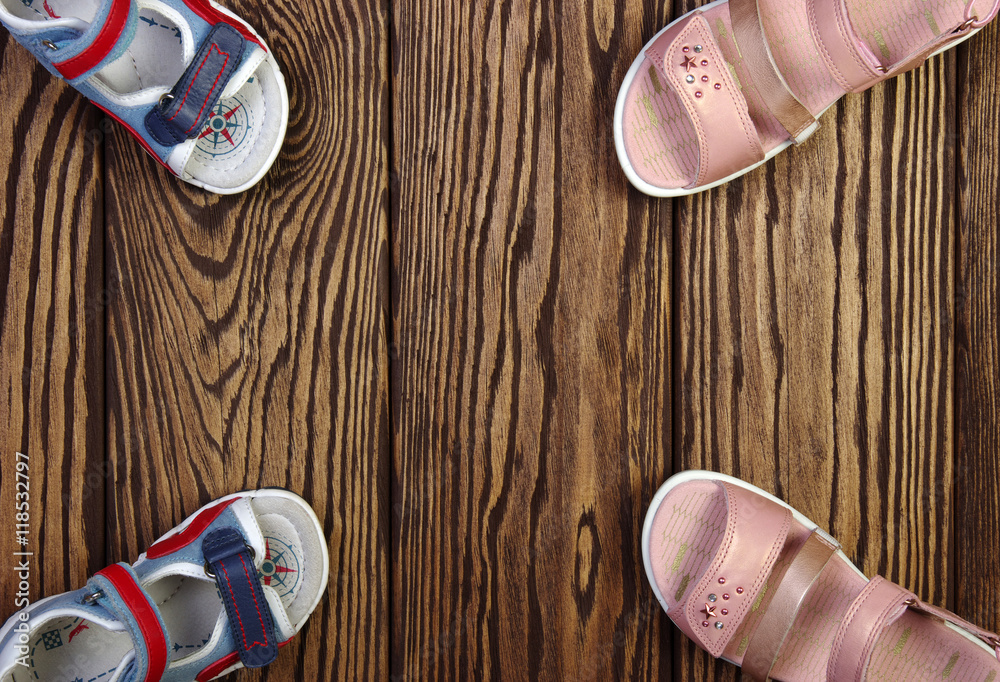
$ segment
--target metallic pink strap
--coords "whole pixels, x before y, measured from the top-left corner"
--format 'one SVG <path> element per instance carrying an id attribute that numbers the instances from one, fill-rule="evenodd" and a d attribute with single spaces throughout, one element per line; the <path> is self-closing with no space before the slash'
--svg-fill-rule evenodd
<path id="1" fill-rule="evenodd" d="M 755 88 L 764 103 L 793 140 L 797 143 L 804 142 L 818 127 L 818 122 L 808 109 L 802 104 L 791 90 L 774 61 L 763 26 L 760 13 L 759 0 L 728 0 L 734 38 L 745 63 L 749 65 L 752 81 L 751 86 Z"/>
<path id="2" fill-rule="evenodd" d="M 771 672 L 805 599 L 840 547 L 838 543 L 823 532 L 813 532 L 802 546 L 777 586 L 771 585 L 773 596 L 756 629 L 749 639 L 742 665 L 743 675 L 754 681 L 769 680 Z"/>
<path id="3" fill-rule="evenodd" d="M 811 31 L 817 40 L 821 56 L 827 68 L 842 89 L 848 92 L 860 92 L 867 89 L 885 77 L 885 73 L 880 68 L 880 63 L 855 30 L 850 18 L 845 0 L 808 0 L 808 14 Z"/>
<path id="4" fill-rule="evenodd" d="M 655 41 L 646 54 L 684 105 L 696 131 L 700 155 L 697 179 L 687 188 L 698 187 L 721 180 L 762 161 L 765 155 L 745 100 L 703 15 L 695 11 L 678 22 Z"/>
<path id="5" fill-rule="evenodd" d="M 716 658 L 721 656 L 759 596 L 784 546 L 792 519 L 790 510 L 759 495 L 728 483 L 722 483 L 727 503 L 727 524 L 718 552 L 687 600 L 668 614 L 681 630 Z"/>
<path id="6" fill-rule="evenodd" d="M 971 29 L 976 30 L 985 26 L 993 20 L 997 16 L 1000 11 L 1000 0 L 994 0 L 993 4 L 989 12 L 981 16 L 976 13 L 975 7 L 982 0 L 971 0 L 966 7 L 965 16 L 966 22 Z"/>

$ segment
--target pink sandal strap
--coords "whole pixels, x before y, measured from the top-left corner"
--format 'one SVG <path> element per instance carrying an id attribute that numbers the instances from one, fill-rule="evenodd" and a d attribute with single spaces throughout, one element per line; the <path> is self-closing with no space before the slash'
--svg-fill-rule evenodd
<path id="1" fill-rule="evenodd" d="M 1000 10 L 1000 0 L 994 0 L 992 8 L 984 15 L 980 16 L 975 6 L 985 0 L 972 0 L 968 3 L 963 21 L 945 31 L 895 64 L 883 64 L 856 31 L 850 18 L 846 0 L 809 0 L 808 11 L 811 31 L 817 40 L 824 63 L 833 77 L 845 91 L 857 93 L 868 89 L 879 82 L 896 76 L 919 67 L 933 54 L 990 22 Z"/>
<path id="2" fill-rule="evenodd" d="M 792 511 L 765 498 L 728 483 L 722 483 L 727 505 L 726 528 L 716 556 L 687 600 L 668 614 L 681 630 L 716 658 L 722 655 L 753 606 L 783 549 L 792 520 Z"/>
<path id="3" fill-rule="evenodd" d="M 994 0 L 991 8 L 981 19 L 975 7 L 984 0 L 969 0 L 964 13 L 963 21 L 916 50 L 897 64 L 884 68 L 885 78 L 891 78 L 919 67 L 929 58 L 941 49 L 986 25 L 995 18 L 1000 8 L 1000 0 Z"/>
<path id="4" fill-rule="evenodd" d="M 881 632 L 904 613 L 908 604 L 916 601 L 916 595 L 878 576 L 872 579 L 851 605 L 841 624 L 835 639 L 827 670 L 828 679 L 859 682 L 864 679 L 864 674 L 874 646 Z"/>
<path id="5" fill-rule="evenodd" d="M 774 595 L 749 642 L 742 664 L 742 671 L 753 680 L 767 680 L 800 609 L 806 597 L 824 570 L 840 548 L 839 544 L 824 533 L 814 532 L 805 542 L 774 591 Z"/>
<path id="6" fill-rule="evenodd" d="M 818 128 L 818 122 L 812 114 L 796 97 L 779 71 L 772 57 L 764 31 L 760 15 L 759 0 L 728 0 L 734 39 L 743 58 L 749 65 L 753 78 L 753 85 L 768 108 L 792 139 L 798 144 L 804 141 Z"/>
<path id="7" fill-rule="evenodd" d="M 1000 637 L 976 626 L 943 609 L 923 603 L 911 592 L 880 577 L 876 577 L 870 582 L 852 604 L 840 626 L 834 644 L 827 670 L 828 679 L 861 681 L 865 679 L 865 675 L 875 644 L 885 629 L 897 620 L 908 610 L 949 623 L 975 636 L 995 650 L 1000 661 Z"/>
<path id="8" fill-rule="evenodd" d="M 841 88 L 848 92 L 862 92 L 884 78 L 885 72 L 880 67 L 879 61 L 856 32 L 851 22 L 845 0 L 809 0 L 808 11 L 811 32 L 817 40 L 824 63 Z"/>
<path id="9" fill-rule="evenodd" d="M 694 12 L 661 36 L 647 51 L 647 55 L 680 99 L 696 130 L 700 157 L 697 179 L 688 188 L 693 188 L 721 180 L 762 161 L 765 156 L 756 128 L 750 116 L 747 104 L 702 13 Z"/>
<path id="10" fill-rule="evenodd" d="M 977 5 L 981 2 L 987 2 L 990 0 L 971 0 L 966 8 L 965 17 L 967 23 L 972 30 L 977 30 L 984 27 L 992 21 L 1000 12 L 1000 0 L 993 0 L 993 4 L 989 10 L 981 15 L 977 11 Z"/>
<path id="11" fill-rule="evenodd" d="M 977 626 L 944 609 L 916 600 L 913 604 L 909 605 L 909 609 L 927 616 L 942 620 L 968 632 L 982 641 L 995 650 L 999 662 L 1000 660 L 1000 636 Z"/>

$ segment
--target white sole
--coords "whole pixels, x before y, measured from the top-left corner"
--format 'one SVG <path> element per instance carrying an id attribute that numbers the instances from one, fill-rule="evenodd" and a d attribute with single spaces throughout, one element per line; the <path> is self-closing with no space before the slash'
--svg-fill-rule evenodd
<path id="1" fill-rule="evenodd" d="M 828 533 L 812 521 L 782 500 L 767 492 L 742 480 L 723 474 L 698 470 L 692 470 L 676 474 L 667 480 L 655 494 L 645 517 L 642 534 L 642 556 L 647 579 L 653 592 L 664 611 L 668 611 L 667 603 L 656 584 L 652 569 L 652 563 L 650 553 L 650 544 L 653 521 L 662 503 L 671 491 L 683 484 L 694 481 L 708 481 L 729 483 L 735 486 L 757 494 L 789 510 L 795 520 L 811 531 L 818 531 L 829 537 Z M 997 654 L 982 641 L 964 630 L 944 621 L 944 624 L 970 641 L 975 643 L 992 656 Z M 841 549 L 837 553 L 856 573 L 867 581 L 870 580 L 851 560 Z M 719 659 L 738 665 L 725 657 Z"/>
<path id="2" fill-rule="evenodd" d="M 645 194 L 657 198 L 677 198 L 701 193 L 728 183 L 759 168 L 779 154 L 795 144 L 793 140 L 786 141 L 765 154 L 764 159 L 721 180 L 691 189 L 671 189 L 655 186 L 641 179 L 629 160 L 625 146 L 624 133 L 624 119 L 627 96 L 633 82 L 646 59 L 646 52 L 664 33 L 696 11 L 702 11 L 728 2 L 728 0 L 716 0 L 689 12 L 669 24 L 648 41 L 636 58 L 625 77 L 617 99 L 613 124 L 616 152 L 622 169 L 632 185 Z M 931 56 L 936 56 L 953 48 L 969 39 L 982 29 L 977 29 L 945 46 Z M 818 121 L 839 100 L 839 98 L 816 116 Z"/>
<path id="3" fill-rule="evenodd" d="M 245 192 L 260 182 L 272 167 L 282 149 L 287 131 L 290 107 L 287 90 L 283 74 L 268 43 L 244 20 L 213 0 L 209 0 L 211 6 L 221 13 L 231 18 L 249 30 L 264 45 L 267 52 L 265 63 L 270 63 L 274 70 L 281 99 L 280 103 L 281 119 L 279 125 L 280 130 L 278 140 L 259 171 L 247 182 L 235 188 L 224 188 L 216 187 L 194 178 L 179 178 L 184 182 L 219 195 L 233 195 Z"/>

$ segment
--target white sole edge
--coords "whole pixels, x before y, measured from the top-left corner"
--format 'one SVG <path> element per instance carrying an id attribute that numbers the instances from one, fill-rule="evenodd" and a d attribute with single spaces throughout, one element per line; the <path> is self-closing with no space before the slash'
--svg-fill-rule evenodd
<path id="1" fill-rule="evenodd" d="M 682 484 L 694 481 L 703 481 L 724 482 L 757 494 L 791 511 L 794 519 L 811 531 L 825 532 L 816 524 L 788 504 L 771 494 L 749 483 L 725 474 L 699 470 L 690 470 L 673 475 L 662 485 L 653 498 L 644 520 L 642 535 L 642 554 L 647 580 L 662 609 L 668 611 L 665 599 L 656 584 L 652 569 L 652 562 L 650 554 L 650 544 L 653 521 L 662 503 L 669 493 Z M 992 656 L 996 656 L 996 652 L 979 639 L 962 629 L 949 623 L 941 621 L 948 627 L 978 645 Z M 851 560 L 841 549 L 837 553 L 856 573 L 867 581 L 870 580 Z M 739 665 L 726 658 L 720 657 L 720 660 Z"/>
<path id="2" fill-rule="evenodd" d="M 646 58 L 646 51 L 668 30 L 694 12 L 703 11 L 728 2 L 730 0 L 716 0 L 689 12 L 670 23 L 647 42 L 638 55 L 624 78 L 616 103 L 613 126 L 616 151 L 620 165 L 631 184 L 642 193 L 657 198 L 677 198 L 701 193 L 728 183 L 751 172 L 764 165 L 779 154 L 795 144 L 793 140 L 786 141 L 765 154 L 764 159 L 721 180 L 691 189 L 667 189 L 650 184 L 641 179 L 629 160 L 624 139 L 624 116 L 627 96 L 632 84 Z M 929 59 L 939 55 L 968 40 L 982 29 L 977 29 L 938 50 Z M 839 98 L 816 116 L 817 121 L 842 98 Z"/>
<path id="3" fill-rule="evenodd" d="M 156 544 L 185 530 L 204 509 L 225 502 L 246 497 L 278 497 L 286 500 L 304 510 L 312 522 L 317 537 L 321 538 L 320 546 L 323 551 L 323 572 L 320 588 L 309 609 L 306 617 L 299 623 L 294 623 L 295 631 L 299 632 L 321 601 L 327 589 L 330 569 L 329 550 L 327 546 L 325 533 L 319 520 L 311 506 L 300 496 L 290 491 L 280 488 L 266 488 L 235 493 L 213 500 L 191 514 L 179 524 L 162 536 L 156 539 L 152 544 Z M 133 564 L 146 560 L 146 552 L 142 552 Z"/>
<path id="4" fill-rule="evenodd" d="M 186 178 L 178 176 L 181 181 L 212 193 L 224 196 L 239 194 L 247 191 L 260 182 L 272 167 L 283 147 L 286 134 L 290 111 L 290 106 L 284 76 L 271 48 L 265 39 L 251 26 L 243 19 L 213 0 L 209 0 L 212 7 L 221 13 L 231 18 L 249 30 L 264 45 L 267 52 L 265 63 L 270 62 L 274 69 L 281 98 L 280 106 L 281 112 L 280 130 L 277 144 L 271 151 L 260 170 L 249 181 L 235 188 L 224 188 L 216 187 L 194 178 Z"/>

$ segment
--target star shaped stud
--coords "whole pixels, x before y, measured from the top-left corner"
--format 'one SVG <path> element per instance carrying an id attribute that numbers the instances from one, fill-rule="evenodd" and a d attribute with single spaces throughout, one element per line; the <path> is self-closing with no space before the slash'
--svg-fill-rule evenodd
<path id="1" fill-rule="evenodd" d="M 702 611 L 708 618 L 712 618 L 716 617 L 715 610 L 717 606 L 711 605 L 706 603 L 704 608 Z"/>
<path id="2" fill-rule="evenodd" d="M 682 62 L 681 66 L 686 68 L 687 72 L 691 72 L 692 68 L 696 68 L 697 64 L 690 56 L 686 56 L 683 62 Z"/>

